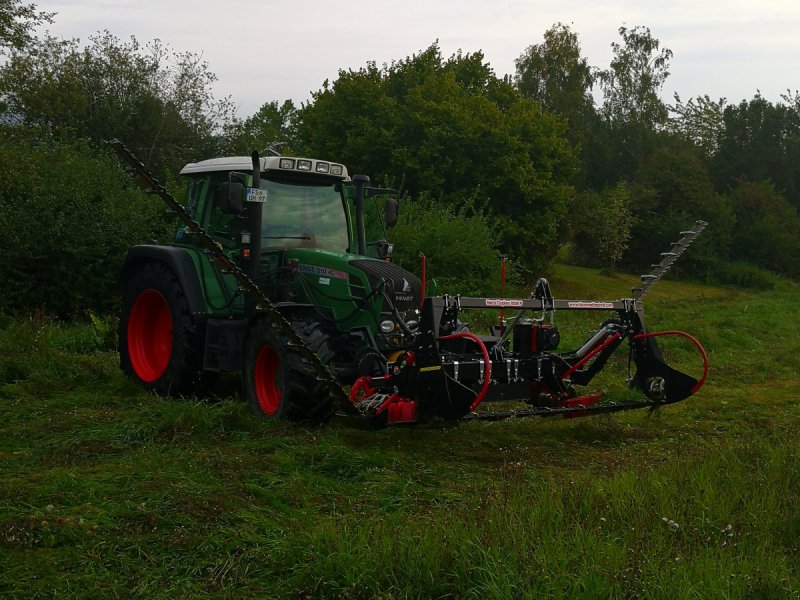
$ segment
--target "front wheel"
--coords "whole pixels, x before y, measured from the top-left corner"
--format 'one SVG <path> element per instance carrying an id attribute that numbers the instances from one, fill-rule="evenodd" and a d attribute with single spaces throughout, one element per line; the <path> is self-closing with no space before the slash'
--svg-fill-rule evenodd
<path id="1" fill-rule="evenodd" d="M 245 345 L 243 372 L 243 382 L 246 398 L 253 412 L 263 418 L 282 419 L 307 422 L 323 422 L 333 415 L 333 402 L 320 383 L 311 365 L 297 350 L 292 348 L 287 336 L 283 333 L 266 318 L 261 318 L 253 323 Z M 329 365 L 334 357 L 327 344 L 328 337 L 315 322 L 293 322 L 292 327 L 324 364 Z"/>

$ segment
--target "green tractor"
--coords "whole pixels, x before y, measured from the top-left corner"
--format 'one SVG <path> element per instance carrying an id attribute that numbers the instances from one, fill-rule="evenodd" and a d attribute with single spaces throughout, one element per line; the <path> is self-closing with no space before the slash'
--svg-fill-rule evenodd
<path id="1" fill-rule="evenodd" d="M 392 246 L 384 240 L 366 242 L 364 205 L 378 206 L 372 199 L 395 191 L 370 187 L 367 176 L 350 177 L 344 165 L 314 159 L 273 156 L 259 158 L 237 157 L 207 160 L 186 165 L 181 174 L 188 178 L 188 196 L 183 206 L 198 228 L 186 223 L 178 230 L 173 245 L 139 245 L 128 250 L 123 269 L 124 302 L 119 334 L 122 371 L 146 388 L 165 395 L 197 393 L 220 372 L 243 371 L 246 399 L 258 415 L 301 420 L 326 418 L 333 412 L 332 396 L 320 389 L 317 375 L 308 360 L 243 291 L 235 273 L 216 262 L 200 234 L 203 229 L 220 252 L 249 276 L 290 324 L 302 341 L 343 384 L 353 383 L 360 376 L 380 374 L 385 359 L 405 350 L 420 320 L 421 279 L 391 262 Z M 397 219 L 397 200 L 391 196 L 385 201 L 383 222 L 390 227 Z"/>
<path id="2" fill-rule="evenodd" d="M 139 244 L 128 251 L 122 272 L 123 308 L 119 333 L 121 368 L 131 378 L 159 395 L 199 394 L 219 373 L 242 372 L 244 395 L 257 416 L 320 423 L 339 411 L 376 426 L 470 418 L 561 415 L 570 417 L 671 404 L 697 393 L 707 377 L 708 363 L 703 348 L 691 335 L 679 331 L 649 332 L 645 329 L 642 299 L 707 225 L 700 221 L 682 235 L 629 298 L 610 301 L 553 299 L 548 281 L 540 279 L 527 299 L 426 296 L 424 256 L 420 278 L 392 262 L 392 246 L 384 238 L 367 242 L 367 205 L 376 210 L 371 220 L 382 237 L 398 216 L 395 190 L 371 187 L 368 176 L 350 176 L 342 164 L 315 159 L 283 156 L 218 158 L 186 165 L 181 174 L 189 179 L 186 202 L 178 203 L 119 141 L 111 144 L 148 191 L 157 194 L 183 222 L 172 245 Z M 577 388 L 588 384 L 625 340 L 628 344 L 630 386 L 644 394 L 644 400 L 607 401 L 600 393 L 579 393 Z M 561 353 L 554 315 L 564 309 L 605 313 L 601 326 L 581 347 Z M 702 376 L 689 376 L 666 365 L 656 338 L 673 335 L 693 342 L 704 361 Z M 485 336 L 471 333 L 460 317 L 463 310 L 518 310 Z M 492 402 L 524 404 L 524 409 L 477 411 L 479 404 Z"/>

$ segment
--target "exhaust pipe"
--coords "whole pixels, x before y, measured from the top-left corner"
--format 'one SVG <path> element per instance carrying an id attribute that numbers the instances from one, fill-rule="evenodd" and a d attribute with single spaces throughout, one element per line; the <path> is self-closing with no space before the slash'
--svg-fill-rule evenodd
<path id="1" fill-rule="evenodd" d="M 248 274 L 254 282 L 259 278 L 260 271 L 262 240 L 262 204 L 258 202 L 249 202 L 247 208 L 247 228 L 250 233 L 250 241 L 251 255 Z M 252 187 L 256 189 L 260 189 L 260 157 L 258 151 L 254 150 L 252 154 L 252 163 L 253 167 L 252 182 Z"/>

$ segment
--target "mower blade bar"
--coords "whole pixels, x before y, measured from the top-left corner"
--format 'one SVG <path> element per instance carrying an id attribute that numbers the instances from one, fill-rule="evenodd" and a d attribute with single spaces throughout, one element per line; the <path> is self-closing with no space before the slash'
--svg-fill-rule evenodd
<path id="1" fill-rule="evenodd" d="M 669 251 L 661 253 L 662 259 L 658 264 L 651 265 L 652 273 L 640 276 L 643 283 L 641 287 L 633 288 L 632 291 L 635 300 L 640 300 L 649 292 L 650 288 L 666 274 L 677 260 L 688 248 L 706 227 L 708 222 L 697 220 L 691 229 L 681 232 L 681 239 L 673 243 Z"/>
<path id="2" fill-rule="evenodd" d="M 670 403 L 667 402 L 643 401 L 641 402 L 621 403 L 555 408 L 541 408 L 525 410 L 491 413 L 470 413 L 464 416 L 461 420 L 470 421 L 475 420 L 494 421 L 512 418 L 541 417 L 566 416 L 574 415 L 586 416 L 598 414 L 612 413 L 645 408 L 656 408 Z"/>

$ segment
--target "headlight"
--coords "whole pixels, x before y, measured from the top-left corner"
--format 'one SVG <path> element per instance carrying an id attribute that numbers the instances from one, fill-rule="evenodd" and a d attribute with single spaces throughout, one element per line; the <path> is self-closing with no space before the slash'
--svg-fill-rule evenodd
<path id="1" fill-rule="evenodd" d="M 383 334 L 388 334 L 395 330 L 395 323 L 390 320 L 385 320 L 380 323 L 380 328 Z"/>

